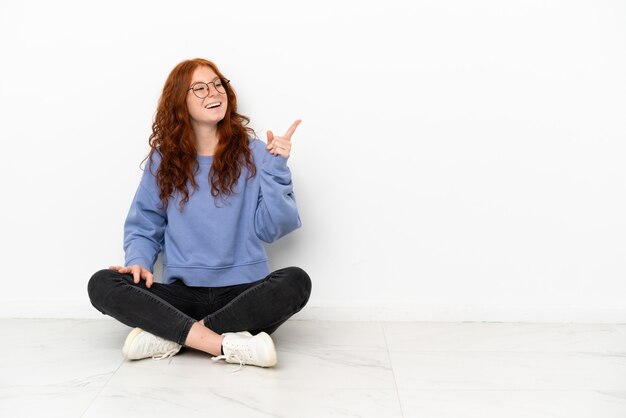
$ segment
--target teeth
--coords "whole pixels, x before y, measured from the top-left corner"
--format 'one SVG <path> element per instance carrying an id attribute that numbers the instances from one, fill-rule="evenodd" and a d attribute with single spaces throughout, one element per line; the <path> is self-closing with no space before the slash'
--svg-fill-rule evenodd
<path id="1" fill-rule="evenodd" d="M 216 107 L 222 104 L 220 103 L 222 102 L 215 102 L 217 103 L 212 103 L 205 106 L 206 109 L 211 108 Z"/>

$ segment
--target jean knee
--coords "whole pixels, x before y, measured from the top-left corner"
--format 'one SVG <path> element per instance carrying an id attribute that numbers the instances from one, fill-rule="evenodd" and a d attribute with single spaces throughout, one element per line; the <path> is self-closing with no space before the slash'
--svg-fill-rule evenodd
<path id="1" fill-rule="evenodd" d="M 300 310 L 304 307 L 308 301 L 311 293 L 312 287 L 312 282 L 309 275 L 302 268 L 293 266 L 295 267 L 289 267 L 290 276 L 292 280 L 296 285 L 297 290 L 300 297 L 301 303 Z"/>
<path id="2" fill-rule="evenodd" d="M 116 278 L 114 270 L 106 269 L 102 269 L 93 274 L 88 283 L 87 288 L 88 294 L 92 304 L 97 301 L 107 293 L 107 288 L 111 286 Z"/>

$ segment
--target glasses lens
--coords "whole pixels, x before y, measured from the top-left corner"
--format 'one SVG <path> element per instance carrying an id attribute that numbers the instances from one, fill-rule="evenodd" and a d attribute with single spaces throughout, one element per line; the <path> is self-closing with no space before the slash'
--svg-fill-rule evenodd
<path id="1" fill-rule="evenodd" d="M 195 95 L 200 98 L 203 98 L 208 96 L 208 90 L 207 85 L 206 85 L 202 83 L 198 83 L 192 87 L 192 90 Z"/>
<path id="2" fill-rule="evenodd" d="M 225 84 L 222 80 L 218 80 L 214 82 L 215 87 L 218 92 L 223 94 L 226 92 L 225 89 Z"/>

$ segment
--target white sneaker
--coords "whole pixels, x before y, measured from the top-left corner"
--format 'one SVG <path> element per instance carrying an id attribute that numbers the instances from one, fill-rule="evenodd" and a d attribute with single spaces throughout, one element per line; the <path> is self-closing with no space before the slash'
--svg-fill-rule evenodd
<path id="1" fill-rule="evenodd" d="M 277 363 L 277 359 L 275 347 L 272 339 L 267 333 L 262 332 L 253 337 L 249 332 L 227 333 L 222 334 L 224 337 L 222 344 L 224 355 L 212 357 L 213 362 L 224 358 L 228 363 L 239 363 L 240 367 L 236 371 L 240 370 L 242 366 L 246 364 L 264 367 L 272 367 Z"/>
<path id="2" fill-rule="evenodd" d="M 169 357 L 171 362 L 171 357 L 179 352 L 182 346 L 175 342 L 159 337 L 139 328 L 134 328 L 127 337 L 122 350 L 124 357 L 130 360 L 137 360 L 151 357 L 155 360 L 160 360 Z"/>

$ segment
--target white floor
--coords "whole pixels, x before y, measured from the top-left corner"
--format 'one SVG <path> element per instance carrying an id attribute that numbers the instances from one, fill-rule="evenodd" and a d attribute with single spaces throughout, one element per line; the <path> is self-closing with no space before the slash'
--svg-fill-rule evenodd
<path id="1" fill-rule="evenodd" d="M 278 365 L 269 369 L 247 366 L 235 374 L 238 365 L 211 361 L 209 355 L 189 349 L 172 358 L 171 362 L 148 359 L 130 362 L 122 359 L 121 346 L 130 328 L 113 320 L 66 320 L 0 319 L 0 417 L 323 417 L 336 416 L 453 418 L 490 417 L 506 418 L 531 417 L 595 418 L 626 418 L 626 325 L 472 323 L 363 322 L 288 321 L 273 334 L 278 353 Z"/>

